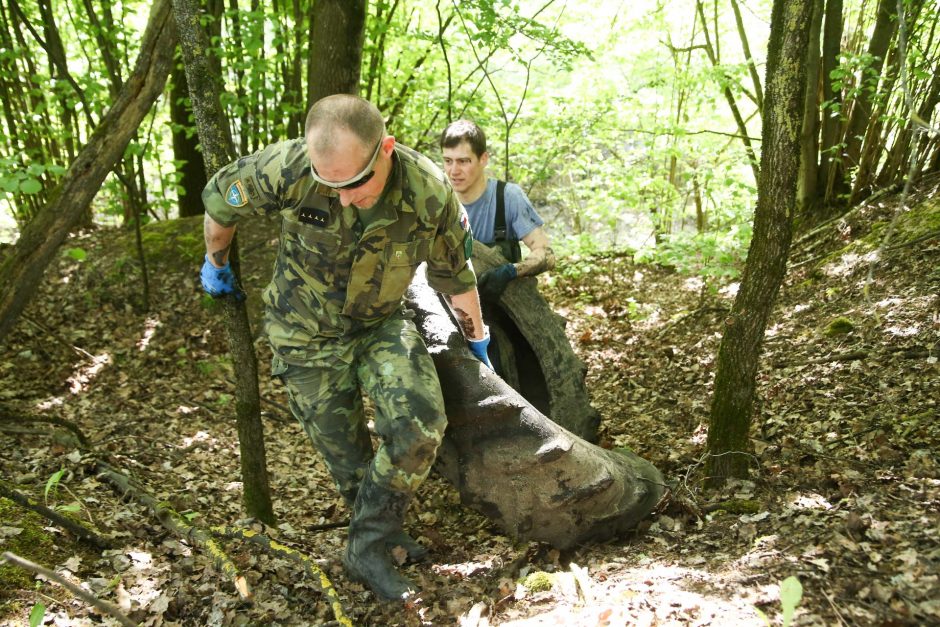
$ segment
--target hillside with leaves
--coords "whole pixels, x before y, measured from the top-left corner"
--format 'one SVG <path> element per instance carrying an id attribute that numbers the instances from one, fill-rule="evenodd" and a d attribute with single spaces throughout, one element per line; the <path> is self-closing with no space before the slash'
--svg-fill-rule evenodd
<path id="1" fill-rule="evenodd" d="M 587 364 L 592 402 L 602 415 L 602 446 L 627 446 L 658 465 L 674 486 L 667 501 L 632 537 L 564 552 L 503 537 L 484 517 L 461 506 L 453 488 L 433 472 L 409 512 L 406 526 L 431 548 L 431 561 L 405 569 L 425 589 L 420 601 L 403 610 L 376 603 L 371 593 L 346 579 L 341 564 L 348 515 L 320 459 L 288 412 L 283 387 L 267 378 L 267 346 L 259 337 L 268 461 L 279 524 L 269 529 L 242 519 L 231 366 L 216 306 L 201 293 L 197 276 L 202 251 L 200 219 L 157 222 L 144 228 L 152 305 L 144 313 L 133 233 L 108 228 L 73 236 L 40 286 L 41 292 L 0 348 L 0 476 L 5 495 L 15 491 L 84 525 L 108 548 L 97 547 L 5 498 L 0 499 L 0 547 L 55 570 L 143 625 L 337 624 L 338 616 L 360 625 L 761 625 L 760 612 L 778 625 L 795 606 L 795 625 L 919 625 L 940 622 L 940 485 L 938 400 L 940 319 L 940 180 L 935 175 L 903 204 L 885 193 L 797 238 L 786 279 L 765 341 L 752 434 L 752 481 L 733 483 L 720 493 L 704 491 L 702 471 L 713 363 L 735 285 L 636 262 L 629 252 L 565 258 L 541 287 L 556 311 L 567 319 L 569 340 Z M 0 567 L 0 625 L 20 625 L 41 603 L 47 624 L 117 624 L 61 588 L 6 563 Z M 259 218 L 242 229 L 244 269 L 257 329 L 260 290 L 268 278 L 276 245 L 276 224 Z M 225 572 L 195 536 L 178 532 L 151 511 L 154 505 L 179 513 L 179 521 L 216 536 L 234 571 Z M 232 536 L 251 529 L 309 558 L 259 545 Z M 124 497 L 106 467 L 132 478 L 139 491 Z M 254 594 L 250 603 L 237 593 L 235 572 Z M 330 603 L 317 572 L 332 584 L 337 606 Z"/>

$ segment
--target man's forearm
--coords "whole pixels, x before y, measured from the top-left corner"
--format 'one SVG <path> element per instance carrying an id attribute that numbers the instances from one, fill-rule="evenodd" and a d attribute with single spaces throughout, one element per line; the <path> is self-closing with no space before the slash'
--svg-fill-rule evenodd
<path id="1" fill-rule="evenodd" d="M 204 232 L 207 254 L 210 260 L 216 267 L 223 267 L 228 260 L 228 256 L 232 240 L 234 236 L 236 226 L 226 227 L 219 224 L 206 212 L 204 220 Z"/>
<path id="2" fill-rule="evenodd" d="M 549 247 L 542 247 L 531 250 L 524 260 L 514 264 L 519 277 L 530 276 L 534 276 L 554 268 L 556 259 L 553 250 Z"/>
<path id="3" fill-rule="evenodd" d="M 468 339 L 482 339 L 485 335 L 478 293 L 476 289 L 461 294 L 450 296 L 448 298 L 464 336 Z"/>

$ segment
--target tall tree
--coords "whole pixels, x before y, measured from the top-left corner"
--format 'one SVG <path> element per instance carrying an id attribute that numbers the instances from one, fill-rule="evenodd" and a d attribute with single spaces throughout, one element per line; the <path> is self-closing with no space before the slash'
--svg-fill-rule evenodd
<path id="1" fill-rule="evenodd" d="M 311 32 L 307 104 L 311 105 L 323 97 L 339 93 L 358 94 L 360 78 L 367 0 L 319 0 L 314 4 L 311 20 Z"/>
<path id="2" fill-rule="evenodd" d="M 718 354 L 707 444 L 708 456 L 706 471 L 710 484 L 715 485 L 730 477 L 746 477 L 748 473 L 748 439 L 758 363 L 766 325 L 784 276 L 791 238 L 800 156 L 800 139 L 804 109 L 806 60 L 814 0 L 774 0 L 768 49 L 765 108 L 762 123 L 762 144 L 758 200 L 755 212 L 753 236 L 739 290 L 726 323 Z"/>
<path id="3" fill-rule="evenodd" d="M 248 514 L 268 524 L 273 524 L 275 520 L 271 500 L 261 419 L 257 361 L 245 302 L 230 295 L 222 300 L 230 351 L 236 376 L 236 406 L 241 468 L 243 483 L 243 503 Z M 233 141 L 221 106 L 221 79 L 206 51 L 211 47 L 208 37 L 200 22 L 200 4 L 198 0 L 174 0 L 174 8 L 192 104 L 208 178 L 235 158 Z M 233 240 L 230 260 L 237 277 L 239 273 L 237 246 Z"/>
<path id="4" fill-rule="evenodd" d="M 156 0 L 152 7 L 134 71 L 123 85 L 118 97 L 70 166 L 61 183 L 50 193 L 50 200 L 25 227 L 12 252 L 0 266 L 0 340 L 11 329 L 16 319 L 34 295 L 47 266 L 70 232 L 80 221 L 108 173 L 121 158 L 129 141 L 163 89 L 171 66 L 175 35 L 170 16 L 170 0 Z"/>
<path id="5" fill-rule="evenodd" d="M 170 116 L 172 124 L 172 138 L 173 150 L 179 176 L 177 188 L 179 215 L 183 217 L 201 215 L 204 211 L 200 191 L 204 188 L 207 182 L 205 165 L 202 154 L 198 148 L 198 136 L 195 132 L 191 118 L 192 111 L 189 99 L 189 90 L 184 69 L 180 60 L 174 67 L 171 76 L 170 105 Z"/>

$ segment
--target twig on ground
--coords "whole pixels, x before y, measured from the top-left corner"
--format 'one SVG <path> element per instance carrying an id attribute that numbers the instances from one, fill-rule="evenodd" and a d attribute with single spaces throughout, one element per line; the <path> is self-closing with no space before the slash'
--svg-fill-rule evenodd
<path id="1" fill-rule="evenodd" d="M 112 616 L 122 624 L 131 627 L 136 627 L 137 623 L 122 613 L 118 607 L 99 598 L 75 584 L 69 581 L 61 575 L 12 553 L 3 552 L 3 559 L 22 568 L 44 577 L 64 587 L 76 596 L 85 601 L 97 609 Z"/>
<path id="2" fill-rule="evenodd" d="M 24 414 L 7 406 L 0 405 L 0 420 L 4 421 L 20 423 L 25 422 L 36 422 L 47 423 L 62 427 L 73 433 L 83 447 L 88 446 L 88 440 L 80 428 L 75 423 L 61 418 L 50 416 L 35 416 Z"/>
<path id="3" fill-rule="evenodd" d="M 36 513 L 41 515 L 58 525 L 68 530 L 80 539 L 102 549 L 112 548 L 114 544 L 96 534 L 79 523 L 41 504 L 34 502 L 25 495 L 13 489 L 7 487 L 4 483 L 0 481 L 0 495 L 5 497 Z"/>
<path id="4" fill-rule="evenodd" d="M 664 326 L 657 334 L 657 339 L 661 338 L 667 333 L 680 324 L 688 319 L 697 317 L 707 313 L 720 312 L 725 312 L 729 311 L 728 307 L 722 306 L 702 306 L 694 310 L 683 315 Z"/>
<path id="5" fill-rule="evenodd" d="M 806 365 L 815 365 L 840 361 L 853 361 L 871 358 L 878 354 L 867 350 L 854 350 L 797 362 L 778 362 L 773 365 L 777 368 L 790 367 Z M 915 359 L 930 356 L 930 351 L 924 347 L 915 345 L 916 346 L 888 347 L 884 350 L 889 353 L 899 353 L 902 357 Z"/>
<path id="6" fill-rule="evenodd" d="M 166 503 L 160 502 L 136 484 L 126 475 L 98 460 L 96 469 L 99 475 L 117 487 L 126 496 L 132 497 L 147 507 L 154 516 L 169 530 L 182 539 L 197 545 L 206 551 L 218 569 L 226 576 L 232 579 L 236 589 L 243 600 L 250 600 L 253 595 L 245 577 L 240 575 L 236 566 L 209 533 L 192 525 L 180 514 L 174 510 Z"/>
<path id="7" fill-rule="evenodd" d="M 220 526 L 210 528 L 212 533 L 230 539 L 236 539 L 245 540 L 261 547 L 272 554 L 289 559 L 301 565 L 309 576 L 318 586 L 328 600 L 337 623 L 351 627 L 352 623 L 345 613 L 336 591 L 332 583 L 325 573 L 314 560 L 297 550 L 282 544 L 260 533 L 251 530 Z"/>
<path id="8" fill-rule="evenodd" d="M 34 326 L 48 336 L 67 347 L 85 359 L 95 360 L 95 356 L 81 348 L 77 347 L 57 334 L 48 327 L 24 314 L 21 314 L 21 318 Z"/>
<path id="9" fill-rule="evenodd" d="M 308 531 L 321 531 L 334 529 L 348 527 L 349 523 L 350 523 L 349 519 L 340 521 L 311 525 L 304 528 Z"/>
<path id="10" fill-rule="evenodd" d="M 835 613 L 841 625 L 848 625 L 841 612 L 835 603 L 831 595 L 826 589 L 821 592 L 828 602 Z"/>

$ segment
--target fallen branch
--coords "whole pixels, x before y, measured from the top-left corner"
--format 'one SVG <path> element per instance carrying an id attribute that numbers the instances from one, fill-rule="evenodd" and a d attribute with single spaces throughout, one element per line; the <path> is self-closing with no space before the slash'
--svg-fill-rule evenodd
<path id="1" fill-rule="evenodd" d="M 912 240 L 907 241 L 887 247 L 887 250 L 895 250 L 908 247 L 933 238 L 936 237 L 940 237 L 940 230 L 934 230 Z"/>
<path id="2" fill-rule="evenodd" d="M 854 361 L 868 358 L 874 356 L 879 356 L 867 350 L 854 350 L 798 362 L 779 362 L 775 364 L 776 368 L 790 367 L 808 365 L 815 365 L 840 361 Z M 899 353 L 902 357 L 909 358 L 918 358 L 930 356 L 930 351 L 924 347 L 920 346 L 905 346 L 901 347 L 889 347 L 885 350 L 889 353 Z"/>
<path id="3" fill-rule="evenodd" d="M 31 572 L 42 576 L 64 587 L 73 594 L 102 612 L 111 615 L 123 625 L 130 627 L 136 627 L 137 623 L 121 612 L 119 608 L 112 604 L 100 599 L 77 585 L 69 581 L 61 575 L 12 553 L 4 552 L 2 556 L 4 560 Z"/>
<path id="4" fill-rule="evenodd" d="M 47 423 L 62 427 L 73 433 L 83 447 L 88 447 L 88 440 L 80 428 L 74 423 L 65 419 L 51 416 L 35 416 L 24 414 L 7 406 L 0 405 L 0 421 L 20 423 L 25 422 L 36 422 Z"/>
<path id="5" fill-rule="evenodd" d="M 327 597 L 337 623 L 352 627 L 350 619 L 346 616 L 338 595 L 332 583 L 322 569 L 309 557 L 301 552 L 280 543 L 260 533 L 247 529 L 234 528 L 223 526 L 211 527 L 211 533 L 230 539 L 238 539 L 247 541 L 257 545 L 276 556 L 283 557 L 300 564 L 308 575 L 318 586 L 321 592 Z"/>
<path id="6" fill-rule="evenodd" d="M 78 538 L 101 549 L 108 549 L 113 547 L 113 543 L 96 534 L 79 523 L 41 504 L 34 502 L 25 495 L 11 488 L 0 482 L 0 496 L 5 497 L 34 512 L 43 516 L 54 523 L 68 530 Z"/>
<path id="7" fill-rule="evenodd" d="M 723 306 L 703 306 L 685 314 L 670 322 L 661 329 L 657 335 L 657 339 L 661 339 L 665 334 L 686 320 L 700 316 L 706 313 L 719 312 L 728 312 L 730 308 Z"/>
<path id="8" fill-rule="evenodd" d="M 321 531 L 334 529 L 348 527 L 350 521 L 347 519 L 345 520 L 319 524 L 310 525 L 306 527 L 306 530 L 311 531 Z"/>
<path id="9" fill-rule="evenodd" d="M 66 340 L 45 325 L 33 319 L 25 314 L 20 314 L 23 319 L 34 326 L 47 336 L 50 337 L 77 354 L 84 359 L 88 359 L 94 361 L 95 356 Z"/>
<path id="10" fill-rule="evenodd" d="M 222 574 L 232 579 L 236 589 L 243 600 L 250 600 L 253 595 L 245 577 L 240 575 L 235 565 L 209 533 L 192 525 L 181 515 L 164 502 L 160 502 L 136 484 L 126 475 L 98 460 L 96 469 L 99 476 L 113 484 L 126 496 L 133 498 L 148 508 L 164 527 L 182 539 L 200 547 L 205 551 Z"/>

